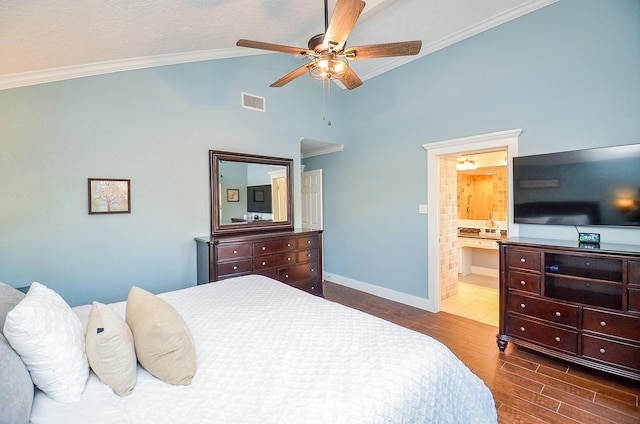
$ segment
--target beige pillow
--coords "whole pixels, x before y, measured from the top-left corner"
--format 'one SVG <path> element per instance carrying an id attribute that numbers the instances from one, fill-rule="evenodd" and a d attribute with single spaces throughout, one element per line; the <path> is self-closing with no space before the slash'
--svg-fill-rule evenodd
<path id="1" fill-rule="evenodd" d="M 127 396 L 131 393 L 136 383 L 136 377 L 137 363 L 132 332 L 123 318 L 110 307 L 98 302 L 93 302 L 87 326 L 86 345 L 86 352 L 89 363 L 95 374 L 119 396 Z"/>
<path id="2" fill-rule="evenodd" d="M 133 286 L 129 293 L 126 306 L 126 321 L 133 334 L 136 354 L 139 362 L 150 374 L 168 383 L 182 385 L 189 385 L 195 375 L 196 365 L 195 346 L 190 332 L 182 317 L 172 306 L 162 299 L 140 288 Z"/>

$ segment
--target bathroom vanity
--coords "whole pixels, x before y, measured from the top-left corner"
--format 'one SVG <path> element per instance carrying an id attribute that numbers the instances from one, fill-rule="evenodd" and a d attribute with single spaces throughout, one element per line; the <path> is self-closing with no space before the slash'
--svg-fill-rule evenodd
<path id="1" fill-rule="evenodd" d="M 498 241 L 506 239 L 508 231 L 497 228 L 489 229 L 479 226 L 462 226 L 458 228 L 457 248 L 458 246 L 458 273 L 464 276 L 471 274 L 477 274 L 498 277 Z"/>

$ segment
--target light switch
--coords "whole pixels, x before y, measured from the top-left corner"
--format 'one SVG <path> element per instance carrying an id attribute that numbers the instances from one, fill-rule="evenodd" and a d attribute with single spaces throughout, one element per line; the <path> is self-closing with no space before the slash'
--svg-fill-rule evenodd
<path id="1" fill-rule="evenodd" d="M 423 204 L 419 205 L 419 213 L 422 214 L 427 214 L 428 212 L 428 205 L 426 204 Z"/>

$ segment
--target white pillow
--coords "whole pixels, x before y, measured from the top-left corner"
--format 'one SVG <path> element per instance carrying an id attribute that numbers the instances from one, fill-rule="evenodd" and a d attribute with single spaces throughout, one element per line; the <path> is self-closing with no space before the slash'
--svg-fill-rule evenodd
<path id="1" fill-rule="evenodd" d="M 21 357 L 30 373 L 34 384 L 54 400 L 65 403 L 80 401 L 89 373 L 89 367 L 85 352 L 83 329 L 79 320 L 68 305 L 57 293 L 41 284 L 34 282 L 23 300 L 8 313 L 4 327 L 4 335 L 14 349 Z"/>
<path id="2" fill-rule="evenodd" d="M 107 385 L 119 396 L 127 396 L 131 393 L 136 383 L 137 362 L 132 332 L 122 316 L 115 312 L 110 306 L 94 301 L 91 310 L 87 326 L 86 345 L 86 353 L 91 367 L 100 380 Z"/>

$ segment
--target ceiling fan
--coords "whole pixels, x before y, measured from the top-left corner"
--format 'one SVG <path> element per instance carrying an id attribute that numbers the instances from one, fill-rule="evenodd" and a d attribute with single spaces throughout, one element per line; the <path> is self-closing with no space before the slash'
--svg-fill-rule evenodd
<path id="1" fill-rule="evenodd" d="M 328 11 L 327 0 L 324 2 L 325 22 L 325 33 L 313 36 L 308 43 L 308 49 L 258 41 L 242 39 L 237 41 L 236 46 L 253 48 L 292 54 L 310 58 L 310 62 L 298 68 L 271 84 L 270 87 L 281 87 L 307 72 L 315 79 L 324 80 L 337 79 L 349 90 L 359 87 L 363 82 L 349 66 L 348 61 L 366 59 L 400 56 L 415 55 L 419 53 L 422 44 L 421 40 L 368 45 L 346 48 L 346 41 L 365 6 L 365 2 L 360 0 L 338 0 L 335 7 L 330 23 L 328 19 Z"/>

